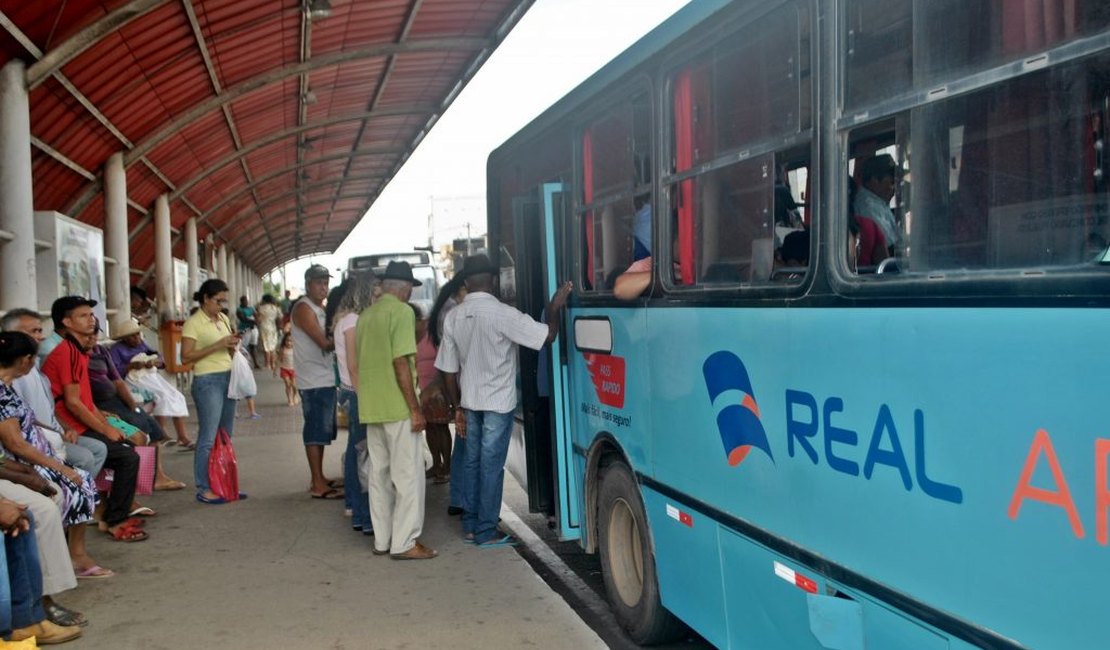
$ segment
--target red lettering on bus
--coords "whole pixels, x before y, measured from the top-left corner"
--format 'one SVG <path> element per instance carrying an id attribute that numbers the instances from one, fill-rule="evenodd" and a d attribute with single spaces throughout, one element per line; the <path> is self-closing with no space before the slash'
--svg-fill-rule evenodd
<path id="1" fill-rule="evenodd" d="M 1064 474 L 1061 468 L 1049 435 L 1045 430 L 1039 429 L 1036 433 L 1019 480 L 1009 506 L 1008 514 L 1011 519 L 1016 519 L 1024 499 L 1031 499 L 1059 507 L 1065 510 L 1076 538 L 1083 538 L 1085 533 Z M 1030 482 L 1041 454 L 1045 456 L 1054 479 L 1058 491 L 1048 490 L 1032 486 Z"/>
<path id="2" fill-rule="evenodd" d="M 1108 509 L 1110 509 L 1110 489 L 1108 489 L 1108 459 L 1110 459 L 1110 439 L 1097 439 L 1095 446 L 1095 468 L 1096 486 L 1095 490 L 1096 524 L 1096 537 L 1099 544 L 1106 545 L 1110 542 L 1110 535 L 1108 535 Z"/>

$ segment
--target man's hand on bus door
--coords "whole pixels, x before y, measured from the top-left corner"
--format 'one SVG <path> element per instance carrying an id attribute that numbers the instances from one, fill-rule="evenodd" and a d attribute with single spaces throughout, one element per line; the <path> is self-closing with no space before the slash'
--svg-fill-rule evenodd
<path id="1" fill-rule="evenodd" d="M 554 312 L 564 308 L 573 288 L 573 284 L 571 281 L 567 281 L 561 285 L 551 299 L 551 307 Z"/>
<path id="2" fill-rule="evenodd" d="M 467 418 L 465 410 L 460 407 L 455 409 L 454 419 L 455 423 L 455 433 L 459 438 L 464 439 L 467 437 Z"/>

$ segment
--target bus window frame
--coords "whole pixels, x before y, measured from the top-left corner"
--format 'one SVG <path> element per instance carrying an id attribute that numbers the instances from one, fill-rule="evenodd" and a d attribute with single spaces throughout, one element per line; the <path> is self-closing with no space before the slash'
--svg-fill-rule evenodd
<path id="1" fill-rule="evenodd" d="M 628 304 L 615 298 L 612 288 L 585 287 L 581 282 L 586 276 L 591 252 L 584 243 L 586 212 L 633 199 L 647 189 L 653 206 L 658 204 L 657 180 L 660 169 L 658 155 L 656 88 L 652 75 L 646 71 L 635 74 L 623 83 L 610 90 L 597 102 L 577 116 L 569 125 L 568 132 L 573 139 L 573 178 L 570 222 L 574 235 L 568 239 L 574 252 L 569 267 L 575 273 L 576 295 L 584 304 Z M 652 181 L 647 184 L 632 185 L 586 204 L 583 199 L 585 187 L 582 136 L 586 129 L 616 108 L 631 105 L 627 98 L 636 96 L 640 91 L 645 92 L 649 112 L 648 149 L 652 155 L 651 167 Z M 655 213 L 653 209 L 653 247 L 656 234 Z"/>
<path id="2" fill-rule="evenodd" d="M 989 300 L 1000 299 L 1072 304 L 1078 301 L 1091 306 L 1110 306 L 1110 266 L 1101 274 L 1088 265 L 971 270 L 954 269 L 912 273 L 883 274 L 860 274 L 849 268 L 844 256 L 833 256 L 826 274 L 833 293 L 850 298 L 933 300 L 964 298 Z M 843 4 L 836 20 L 838 46 L 831 60 L 836 61 L 834 73 L 826 77 L 834 87 L 835 105 L 827 128 L 836 148 L 833 166 L 841 176 L 847 174 L 852 131 L 868 125 L 909 115 L 911 111 L 956 97 L 988 89 L 1029 74 L 1075 62 L 1110 50 L 1110 30 L 1061 44 L 1015 60 L 963 75 L 953 74 L 924 88 L 914 89 L 872 105 L 845 110 L 848 46 L 839 36 L 844 34 L 848 23 L 847 9 Z M 846 250 L 848 213 L 841 208 L 832 211 L 829 241 L 832 250 Z M 833 205 L 843 205 L 847 199 L 845 188 L 833 191 Z"/>
<path id="3" fill-rule="evenodd" d="M 657 127 L 661 160 L 667 160 L 666 172 L 659 174 L 656 182 L 659 205 L 671 206 L 672 193 L 681 181 L 695 179 L 708 173 L 758 157 L 808 145 L 810 177 L 812 184 L 811 196 L 819 196 L 820 185 L 818 100 L 820 88 L 817 75 L 820 45 L 816 40 L 819 35 L 816 3 L 808 0 L 780 0 L 763 4 L 734 16 L 707 36 L 674 51 L 659 68 L 659 119 Z M 809 128 L 804 128 L 799 124 L 797 130 L 785 136 L 764 137 L 718 153 L 712 159 L 680 172 L 674 171 L 674 80 L 679 72 L 712 55 L 715 49 L 738 37 L 744 29 L 790 5 L 799 12 L 810 11 L 809 49 L 811 114 Z M 803 277 L 797 282 L 724 283 L 681 285 L 674 283 L 673 272 L 663 272 L 676 264 L 671 243 L 677 235 L 672 230 L 669 217 L 661 224 L 659 214 L 653 215 L 653 281 L 667 299 L 700 302 L 719 300 L 749 299 L 762 301 L 798 298 L 810 291 L 820 270 L 818 222 L 826 217 L 811 206 L 809 215 L 822 215 L 810 221 L 810 262 Z M 799 31 L 795 48 L 800 52 L 802 35 Z M 800 100 L 803 81 L 798 78 Z M 665 242 L 658 234 L 666 233 Z"/>

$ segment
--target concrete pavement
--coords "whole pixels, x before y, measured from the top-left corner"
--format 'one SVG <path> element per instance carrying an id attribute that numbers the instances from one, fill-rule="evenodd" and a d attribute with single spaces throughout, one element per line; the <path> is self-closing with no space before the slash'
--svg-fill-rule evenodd
<path id="1" fill-rule="evenodd" d="M 83 638 L 66 646 L 84 649 L 288 648 L 292 649 L 485 648 L 604 648 L 602 642 L 512 548 L 479 549 L 463 543 L 456 518 L 446 516 L 447 487 L 429 484 L 423 542 L 441 552 L 437 560 L 405 562 L 371 554 L 371 538 L 352 531 L 343 513 L 343 501 L 313 500 L 307 494 L 308 476 L 300 435 L 301 409 L 286 407 L 280 381 L 259 372 L 261 420 L 237 420 L 234 437 L 242 489 L 251 495 L 247 501 L 219 506 L 197 504 L 192 497 L 192 453 L 166 449 L 166 465 L 171 476 L 191 484 L 186 490 L 141 498 L 159 513 L 148 521 L 151 540 L 123 545 L 91 530 L 89 546 L 95 560 L 119 574 L 106 580 L 82 581 L 78 589 L 59 595 L 59 602 L 86 613 L 91 620 Z M 328 476 L 341 476 L 340 461 L 346 431 L 326 452 L 325 467 Z"/>

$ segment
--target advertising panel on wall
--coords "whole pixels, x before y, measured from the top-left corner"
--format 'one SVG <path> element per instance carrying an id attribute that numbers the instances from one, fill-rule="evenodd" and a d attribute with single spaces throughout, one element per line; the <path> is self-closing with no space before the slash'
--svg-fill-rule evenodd
<path id="1" fill-rule="evenodd" d="M 94 311 L 101 324 L 102 330 L 106 331 L 108 326 L 105 284 L 105 263 L 103 249 L 103 234 L 102 230 L 56 213 L 55 223 L 54 248 L 56 255 L 57 294 L 49 299 L 69 295 L 80 295 L 98 301 Z"/>
<path id="2" fill-rule="evenodd" d="M 187 261 L 173 258 L 173 283 L 174 287 L 173 306 L 174 319 L 183 320 L 188 317 L 188 313 L 192 300 L 188 288 L 189 275 Z"/>

